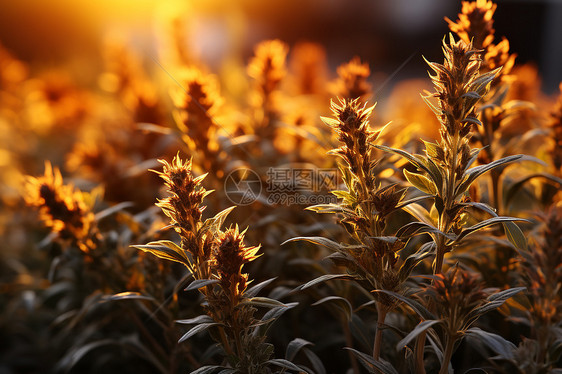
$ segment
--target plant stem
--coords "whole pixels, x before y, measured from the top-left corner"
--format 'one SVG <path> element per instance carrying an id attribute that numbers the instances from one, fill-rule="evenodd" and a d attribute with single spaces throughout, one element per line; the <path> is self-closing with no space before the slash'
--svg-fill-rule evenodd
<path id="1" fill-rule="evenodd" d="M 373 358 L 377 361 L 379 360 L 382 341 L 382 328 L 384 324 L 387 312 L 387 308 L 379 302 L 377 302 L 377 309 L 378 313 L 377 326 L 374 345 L 373 352 Z"/>
<path id="2" fill-rule="evenodd" d="M 346 318 L 345 316 L 341 318 L 341 323 L 345 338 L 347 347 L 353 348 L 353 341 L 351 332 L 349 327 L 349 323 Z M 348 353 L 354 374 L 360 374 L 358 362 L 354 354 L 350 351 L 348 351 Z"/>
<path id="3" fill-rule="evenodd" d="M 426 334 L 424 330 L 417 338 L 415 348 L 415 369 L 417 374 L 425 374 L 424 359 L 424 351 Z"/>
<path id="4" fill-rule="evenodd" d="M 447 339 L 447 343 L 441 368 L 439 372 L 439 374 L 448 374 L 448 367 L 452 357 L 455 340 L 455 339 L 450 336 Z"/>

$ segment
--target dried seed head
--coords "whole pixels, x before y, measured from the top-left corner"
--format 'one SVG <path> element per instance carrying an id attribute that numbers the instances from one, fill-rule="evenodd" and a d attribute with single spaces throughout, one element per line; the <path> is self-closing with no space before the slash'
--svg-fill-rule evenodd
<path id="1" fill-rule="evenodd" d="M 434 276 L 434 281 L 423 290 L 422 297 L 426 297 L 431 300 L 437 311 L 438 316 L 449 323 L 448 330 L 454 334 L 469 327 L 465 325 L 469 314 L 473 309 L 485 303 L 486 298 L 490 295 L 490 290 L 485 289 L 479 275 L 461 269 L 456 265 L 443 274 L 438 274 Z"/>
<path id="2" fill-rule="evenodd" d="M 284 43 L 277 39 L 261 42 L 255 47 L 254 56 L 250 61 L 247 69 L 248 75 L 256 80 L 258 87 L 262 95 L 267 96 L 279 88 L 280 83 L 286 74 L 286 58 L 288 51 L 288 46 Z"/>
<path id="3" fill-rule="evenodd" d="M 359 57 L 354 57 L 350 62 L 340 65 L 337 69 L 338 79 L 333 83 L 334 88 L 333 89 L 335 95 L 349 100 L 358 99 L 359 102 L 364 102 L 372 95 L 372 88 L 370 84 L 367 80 L 370 75 L 369 65 L 366 63 L 362 63 Z"/>
<path id="4" fill-rule="evenodd" d="M 495 31 L 493 27 L 493 18 L 497 5 L 487 0 L 478 0 L 473 2 L 462 1 L 462 12 L 458 15 L 459 17 L 456 23 L 445 17 L 449 25 L 450 30 L 458 35 L 467 44 L 471 43 L 475 49 L 483 51 L 483 55 L 482 72 L 488 72 L 500 67 L 504 67 L 498 74 L 498 79 L 492 83 L 509 80 L 508 75 L 513 67 L 516 55 L 509 55 L 509 43 L 507 39 L 503 38 L 501 42 L 497 44 L 493 44 Z"/>
<path id="5" fill-rule="evenodd" d="M 369 118 L 374 108 L 374 105 L 367 108 L 365 104 L 360 104 L 357 99 L 351 100 L 339 99 L 339 104 L 333 101 L 331 103 L 331 109 L 334 115 L 335 119 L 323 118 L 324 122 L 336 130 L 339 141 L 344 144 L 333 152 L 342 157 L 349 166 L 352 173 L 359 174 L 369 169 L 371 154 L 371 147 L 370 143 L 377 139 L 378 133 L 370 130 L 369 125 Z"/>
<path id="6" fill-rule="evenodd" d="M 156 205 L 171 219 L 171 223 L 182 238 L 182 244 L 188 248 L 183 248 L 197 255 L 199 250 L 194 239 L 196 231 L 201 220 L 202 213 L 205 207 L 201 206 L 203 199 L 208 193 L 201 185 L 202 177 L 194 178 L 191 169 L 192 165 L 190 160 L 182 161 L 178 153 L 170 163 L 164 160 L 159 160 L 163 165 L 163 172 L 157 172 L 165 182 L 170 196 L 159 201 Z"/>
<path id="7" fill-rule="evenodd" d="M 28 177 L 25 194 L 26 203 L 39 209 L 41 219 L 63 240 L 69 240 L 81 250 L 86 253 L 95 248 L 94 240 L 96 239 L 97 231 L 93 212 L 86 204 L 82 192 L 74 189 L 73 185 L 64 185 L 59 168 L 52 168 L 51 163 L 45 162 L 45 175 L 37 178 Z"/>
<path id="8" fill-rule="evenodd" d="M 443 50 L 445 57 L 444 65 L 428 62 L 429 66 L 437 73 L 431 77 L 436 91 L 432 94 L 425 96 L 425 100 L 437 116 L 442 126 L 441 131 L 443 140 L 447 143 L 448 139 L 469 137 L 472 125 L 481 123 L 476 117 L 475 105 L 488 90 L 496 71 L 490 72 L 482 75 L 478 74 L 481 62 L 475 49 L 470 45 L 461 40 L 456 42 L 451 34 L 449 43 L 444 42 Z M 432 97 L 438 98 L 436 106 L 428 100 Z"/>
<path id="9" fill-rule="evenodd" d="M 177 109 L 176 123 L 184 135 L 184 139 L 187 144 L 194 144 L 194 148 L 201 152 L 204 156 L 201 162 L 206 170 L 211 170 L 216 171 L 217 167 L 212 162 L 216 162 L 218 146 L 215 140 L 216 137 L 217 127 L 213 119 L 217 114 L 222 104 L 223 100 L 219 92 L 219 88 L 217 80 L 214 75 L 206 74 L 195 68 L 190 68 L 181 72 L 179 75 L 182 85 L 171 93 L 173 101 Z"/>
<path id="10" fill-rule="evenodd" d="M 325 84 L 327 73 L 326 50 L 319 44 L 307 42 L 303 42 L 297 44 L 292 50 L 290 64 L 291 70 L 294 75 L 294 85 L 297 92 L 301 94 L 321 94 L 325 92 Z"/>
<path id="11" fill-rule="evenodd" d="M 468 44 L 471 40 L 476 49 L 486 49 L 493 41 L 495 31 L 493 27 L 493 14 L 498 6 L 487 0 L 478 0 L 473 2 L 465 1 L 462 2 L 462 11 L 458 15 L 459 18 L 456 23 L 445 17 L 451 31 L 455 33 Z"/>
<path id="12" fill-rule="evenodd" d="M 241 296 L 245 291 L 247 284 L 248 275 L 241 272 L 243 265 L 257 258 L 256 254 L 260 247 L 246 247 L 244 244 L 244 232 L 239 232 L 238 225 L 234 228 L 230 228 L 225 232 L 220 234 L 220 236 L 217 240 L 217 244 L 214 255 L 213 267 L 219 279 L 222 288 L 231 298 Z"/>
<path id="13" fill-rule="evenodd" d="M 530 255 L 525 257 L 522 263 L 523 272 L 527 280 L 529 292 L 531 297 L 532 305 L 530 312 L 535 323 L 547 326 L 562 318 L 562 297 L 560 291 L 562 287 L 562 247 L 562 204 L 558 203 L 550 208 L 547 212 L 539 216 L 543 224 L 540 234 L 540 239 L 532 245 Z"/>

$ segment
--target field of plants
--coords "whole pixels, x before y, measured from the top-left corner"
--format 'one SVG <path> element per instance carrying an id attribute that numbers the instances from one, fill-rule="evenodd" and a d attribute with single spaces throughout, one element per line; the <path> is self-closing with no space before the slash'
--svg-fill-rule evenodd
<path id="1" fill-rule="evenodd" d="M 161 50 L 145 55 L 118 38 L 108 38 L 102 49 L 103 66 L 94 64 L 74 75 L 75 67 L 31 64 L 0 43 L 0 374 L 31 373 L 198 373 L 316 373 L 419 373 L 562 373 L 562 91 L 550 96 L 541 91 L 540 74 L 533 64 L 520 64 L 507 36 L 493 24 L 499 5 L 487 0 L 459 2 L 456 19 L 440 15 L 443 37 L 430 42 L 443 51 L 435 60 L 421 48 L 403 64 L 423 65 L 429 76 L 394 81 L 376 71 L 377 62 L 351 56 L 337 66 L 322 42 L 271 39 L 257 42 L 247 59 L 235 42 L 218 62 L 197 55 L 180 12 L 169 17 L 161 34 Z M 230 33 L 242 27 L 233 21 Z"/>

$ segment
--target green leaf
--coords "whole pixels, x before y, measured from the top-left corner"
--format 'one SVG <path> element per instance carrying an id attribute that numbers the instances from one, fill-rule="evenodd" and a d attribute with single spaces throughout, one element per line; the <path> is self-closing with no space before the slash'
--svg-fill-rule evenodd
<path id="1" fill-rule="evenodd" d="M 455 197 L 459 196 L 466 192 L 472 183 L 481 175 L 489 171 L 502 165 L 516 161 L 522 158 L 523 155 L 511 155 L 503 158 L 492 162 L 485 165 L 479 165 L 467 170 L 463 182 L 458 185 L 455 189 Z"/>
<path id="2" fill-rule="evenodd" d="M 209 231 L 214 233 L 221 228 L 225 220 L 230 213 L 236 206 L 232 206 L 225 209 L 218 213 L 213 217 L 209 218 L 204 221 L 202 225 L 199 229 L 197 235 L 200 237 Z"/>
<path id="3" fill-rule="evenodd" d="M 329 280 L 338 279 L 343 279 L 350 280 L 354 279 L 354 277 L 348 274 L 326 274 L 312 280 L 308 282 L 300 287 L 300 290 L 303 290 L 312 286 Z"/>
<path id="4" fill-rule="evenodd" d="M 422 163 L 416 156 L 409 153 L 405 151 L 398 149 L 389 147 L 382 145 L 375 145 L 375 148 L 391 153 L 394 153 L 399 155 L 407 159 L 408 161 L 419 169 L 428 172 L 426 173 L 430 173 L 430 171 L 427 166 Z"/>
<path id="5" fill-rule="evenodd" d="M 283 314 L 287 311 L 293 308 L 298 305 L 298 302 L 294 302 L 292 303 L 288 303 L 281 307 L 276 307 L 269 310 L 265 313 L 261 319 L 262 324 L 256 327 L 252 333 L 253 336 L 259 336 L 257 335 L 265 336 L 269 327 L 276 320 Z"/>
<path id="6" fill-rule="evenodd" d="M 433 234 L 437 234 L 445 237 L 453 241 L 455 238 L 453 235 L 444 233 L 435 227 L 429 224 L 422 222 L 411 222 L 401 227 L 396 233 L 396 235 L 402 238 L 409 238 L 412 236 L 421 234 L 426 233 Z"/>
<path id="7" fill-rule="evenodd" d="M 303 370 L 302 369 L 291 362 L 284 359 L 273 359 L 266 361 L 266 364 L 270 364 L 291 370 L 294 370 L 298 372 L 302 372 Z"/>
<path id="8" fill-rule="evenodd" d="M 404 169 L 403 172 L 407 180 L 415 187 L 419 190 L 423 192 L 431 195 L 435 195 L 437 193 L 437 189 L 434 183 L 428 178 L 420 174 L 410 172 L 406 169 Z"/>
<path id="9" fill-rule="evenodd" d="M 295 338 L 295 339 L 291 341 L 286 348 L 285 359 L 289 361 L 295 360 L 294 359 L 300 350 L 304 347 L 310 345 L 314 345 L 311 342 L 301 338 Z"/>
<path id="10" fill-rule="evenodd" d="M 339 190 L 335 190 L 330 192 L 332 193 L 332 194 L 341 199 L 347 204 L 349 205 L 353 205 L 356 201 L 355 197 L 348 191 Z"/>
<path id="11" fill-rule="evenodd" d="M 511 184 L 505 194 L 505 204 L 507 207 L 520 188 L 522 188 L 524 184 L 533 179 L 538 178 L 543 178 L 550 182 L 552 182 L 562 187 L 562 179 L 556 177 L 546 173 L 536 173 L 524 177 L 518 180 Z"/>
<path id="12" fill-rule="evenodd" d="M 487 303 L 473 310 L 470 314 L 472 319 L 478 318 L 480 316 L 488 312 L 496 309 L 503 305 L 507 299 L 522 291 L 527 289 L 524 287 L 518 287 L 514 288 L 510 288 L 499 292 L 492 295 L 487 298 Z"/>
<path id="13" fill-rule="evenodd" d="M 383 293 L 389 295 L 406 304 L 423 319 L 426 320 L 434 320 L 435 316 L 420 303 L 417 301 L 397 293 L 391 291 L 385 290 L 375 290 L 371 292 L 378 293 Z"/>
<path id="14" fill-rule="evenodd" d="M 173 321 L 176 323 L 183 324 L 192 324 L 207 323 L 211 323 L 215 321 L 209 316 L 207 315 L 200 315 L 200 316 L 193 318 L 189 319 L 177 320 Z"/>
<path id="15" fill-rule="evenodd" d="M 296 237 L 287 240 L 280 245 L 284 245 L 287 243 L 297 241 L 306 241 L 319 245 L 323 246 L 333 251 L 339 251 L 342 247 L 340 244 L 329 239 L 322 237 Z"/>
<path id="16" fill-rule="evenodd" d="M 326 374 L 326 370 L 322 362 L 318 356 L 313 352 L 309 349 L 305 347 L 303 351 L 312 365 L 314 370 L 315 374 Z"/>
<path id="17" fill-rule="evenodd" d="M 433 158 L 437 158 L 439 154 L 438 151 L 439 146 L 437 143 L 429 142 L 422 140 L 424 144 L 426 149 L 425 149 L 427 156 Z"/>
<path id="18" fill-rule="evenodd" d="M 400 268 L 398 274 L 399 279 L 402 281 L 406 281 L 415 267 L 422 261 L 426 258 L 431 256 L 434 254 L 434 250 L 436 246 L 434 242 L 432 241 L 421 246 L 419 250 L 406 258 Z"/>
<path id="19" fill-rule="evenodd" d="M 270 284 L 278 278 L 274 277 L 264 281 L 247 289 L 247 290 L 244 294 L 245 297 L 253 297 L 257 295 L 261 290 Z"/>
<path id="20" fill-rule="evenodd" d="M 207 330 L 209 327 L 219 325 L 221 324 L 214 322 L 210 323 L 202 323 L 197 325 L 192 328 L 186 333 L 178 340 L 178 343 L 181 343 L 186 340 L 198 333 Z"/>
<path id="21" fill-rule="evenodd" d="M 239 305 L 247 305 L 259 307 L 273 308 L 280 307 L 287 307 L 287 305 L 279 301 L 270 298 L 264 297 L 251 297 L 253 298 L 248 298 L 243 300 Z"/>
<path id="22" fill-rule="evenodd" d="M 181 263 L 185 265 L 189 268 L 191 264 L 188 258 L 183 250 L 177 245 L 173 242 L 166 240 L 151 242 L 145 245 L 132 245 L 132 247 L 139 249 L 152 254 L 160 258 L 161 258 Z"/>
<path id="23" fill-rule="evenodd" d="M 428 224 L 432 224 L 432 220 L 429 212 L 422 206 L 416 203 L 413 203 L 403 207 L 404 212 L 405 211 L 420 221 L 425 223 Z"/>
<path id="24" fill-rule="evenodd" d="M 313 211 L 317 213 L 341 213 L 344 211 L 344 207 L 341 206 L 337 204 L 317 204 L 319 205 L 315 205 L 304 208 L 307 210 Z"/>
<path id="25" fill-rule="evenodd" d="M 352 318 L 351 317 L 353 310 L 352 306 L 347 299 L 344 298 L 339 296 L 327 296 L 329 297 L 325 297 L 318 301 L 312 304 L 312 306 L 316 306 L 321 304 L 327 302 L 335 303 L 337 306 L 337 308 L 341 310 L 345 315 L 348 321 Z"/>
<path id="26" fill-rule="evenodd" d="M 406 346 L 415 338 L 420 334 L 425 331 L 432 326 L 439 323 L 444 322 L 440 320 L 426 320 L 421 322 L 405 337 L 397 343 L 396 348 L 398 350 L 400 350 Z"/>
<path id="27" fill-rule="evenodd" d="M 478 223 L 468 228 L 462 230 L 455 242 L 458 242 L 468 235 L 469 235 L 484 228 L 497 223 L 502 223 L 506 222 L 519 221 L 529 222 L 528 220 L 519 218 L 499 216 L 497 217 L 493 217 Z"/>
<path id="28" fill-rule="evenodd" d="M 504 230 L 509 241 L 518 249 L 523 250 L 527 250 L 528 246 L 527 245 L 527 240 L 525 236 L 519 227 L 515 223 L 511 222 L 502 222 Z"/>
<path id="29" fill-rule="evenodd" d="M 218 283 L 220 281 L 217 279 L 197 279 L 199 280 L 194 280 L 190 285 L 185 288 L 184 291 L 189 291 L 202 288 L 209 285 Z"/>
<path id="30" fill-rule="evenodd" d="M 106 295 L 101 298 L 102 301 L 129 300 L 146 300 L 156 302 L 154 298 L 147 296 L 141 294 L 137 292 L 123 292 L 118 294 L 110 295 Z"/>
<path id="31" fill-rule="evenodd" d="M 377 373 L 375 369 L 379 370 L 382 374 L 398 374 L 395 368 L 388 362 L 381 359 L 379 361 L 375 361 L 373 357 L 349 347 L 344 347 L 342 348 L 351 351 L 360 361 L 365 368 L 371 373 Z"/>
<path id="32" fill-rule="evenodd" d="M 493 350 L 497 354 L 501 355 L 503 358 L 512 359 L 514 356 L 514 352 L 517 347 L 511 342 L 507 340 L 499 335 L 485 331 L 475 327 L 473 327 L 466 331 L 466 335 L 472 337 L 476 338 L 486 346 Z"/>

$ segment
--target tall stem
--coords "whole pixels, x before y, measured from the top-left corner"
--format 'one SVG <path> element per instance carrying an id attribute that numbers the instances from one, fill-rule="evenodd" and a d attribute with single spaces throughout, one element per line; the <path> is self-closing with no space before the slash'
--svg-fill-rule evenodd
<path id="1" fill-rule="evenodd" d="M 387 308 L 381 303 L 377 301 L 377 309 L 378 313 L 377 326 L 374 345 L 373 350 L 373 358 L 377 361 L 379 360 L 382 341 L 382 328 L 384 324 L 387 312 Z"/>
<path id="2" fill-rule="evenodd" d="M 439 374 L 448 374 L 448 367 L 452 357 L 455 340 L 450 335 L 447 339 L 447 343 L 445 351 L 441 368 L 439 372 Z"/>
<path id="3" fill-rule="evenodd" d="M 341 320 L 342 329 L 343 329 L 347 347 L 353 348 L 353 341 L 351 332 L 349 327 L 349 323 L 344 315 Z M 354 374 L 358 374 L 361 372 L 360 371 L 357 359 L 353 352 L 349 351 L 348 352 L 353 371 Z"/>

